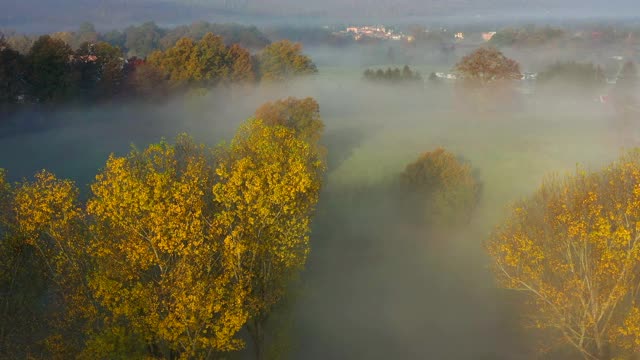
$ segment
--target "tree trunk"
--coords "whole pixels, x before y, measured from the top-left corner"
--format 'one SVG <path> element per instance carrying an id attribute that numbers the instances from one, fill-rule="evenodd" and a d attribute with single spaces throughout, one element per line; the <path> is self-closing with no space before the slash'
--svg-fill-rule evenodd
<path id="1" fill-rule="evenodd" d="M 265 360 L 264 332 L 263 327 L 265 320 L 260 318 L 261 317 L 257 317 L 248 323 L 248 330 L 252 339 L 255 355 L 255 360 Z"/>
<path id="2" fill-rule="evenodd" d="M 610 360 L 611 356 L 609 346 L 607 342 L 603 340 L 601 336 L 598 334 L 595 338 L 596 345 L 598 357 L 599 360 Z"/>

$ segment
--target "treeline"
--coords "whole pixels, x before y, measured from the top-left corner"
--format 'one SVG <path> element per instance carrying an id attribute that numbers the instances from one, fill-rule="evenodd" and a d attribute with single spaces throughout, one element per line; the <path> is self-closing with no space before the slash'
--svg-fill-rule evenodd
<path id="1" fill-rule="evenodd" d="M 556 47 L 567 46 L 597 46 L 602 45 L 611 46 L 613 45 L 624 46 L 636 45 L 640 35 L 640 29 L 634 26 L 605 26 L 592 24 L 577 28 L 562 28 L 547 26 L 542 27 L 530 26 L 515 28 L 511 27 L 502 29 L 492 36 L 489 43 L 495 46 L 502 47 L 517 47 L 522 48 L 542 46 L 552 46 Z"/>
<path id="2" fill-rule="evenodd" d="M 81 24 L 76 31 L 49 33 L 52 38 L 61 39 L 72 48 L 77 48 L 84 43 L 106 42 L 113 46 L 120 48 L 126 57 L 144 57 L 157 50 L 165 50 L 173 46 L 180 38 L 187 37 L 197 41 L 209 33 L 213 33 L 222 37 L 226 45 L 238 44 L 252 50 L 258 50 L 268 45 L 270 41 L 265 35 L 254 26 L 247 26 L 236 24 L 217 24 L 201 21 L 187 25 L 170 28 L 163 28 L 152 22 L 147 22 L 140 25 L 130 26 L 122 30 L 114 30 L 103 33 L 98 32 L 93 24 L 86 22 Z M 8 44 L 14 49 L 26 55 L 38 37 L 14 33 L 5 34 Z"/>
<path id="3" fill-rule="evenodd" d="M 538 80 L 541 85 L 549 83 L 571 85 L 576 86 L 584 90 L 591 90 L 596 89 L 605 85 L 607 80 L 604 72 L 601 67 L 590 63 L 568 62 L 558 62 L 551 65 L 538 75 Z"/>
<path id="4" fill-rule="evenodd" d="M 512 80 L 535 80 L 536 90 L 545 95 L 549 91 L 553 92 L 571 90 L 568 94 L 572 96 L 578 95 L 592 97 L 596 95 L 602 96 L 602 100 L 611 98 L 617 110 L 628 111 L 636 104 L 638 100 L 636 95 L 639 78 L 637 68 L 633 61 L 627 61 L 608 78 L 603 69 L 598 65 L 592 63 L 571 61 L 551 63 L 539 73 L 531 74 L 521 74 L 520 65 L 514 60 L 508 58 L 495 47 L 481 47 L 461 59 L 454 68 L 458 79 L 465 85 L 479 85 L 480 91 L 490 97 L 495 97 L 496 93 L 486 92 L 484 86 L 498 84 L 503 85 L 508 84 L 512 85 Z M 433 73 L 431 79 L 437 82 L 437 77 Z M 608 84 L 612 85 L 610 89 L 606 89 Z"/>
<path id="5" fill-rule="evenodd" d="M 387 68 L 386 70 L 380 69 L 376 70 L 370 69 L 366 69 L 363 74 L 363 78 L 368 81 L 384 83 L 392 83 L 396 84 L 403 83 L 422 83 L 422 77 L 419 72 L 410 69 L 408 65 L 406 65 L 402 68 Z"/>
<path id="6" fill-rule="evenodd" d="M 323 151 L 317 142 L 324 128 L 314 99 L 289 99 L 265 104 L 252 119 L 247 120 L 229 144 L 210 149 L 181 134 L 173 145 L 163 141 L 121 157 L 111 155 L 91 186 L 87 201 L 81 201 L 75 184 L 43 170 L 34 179 L 11 184 L 0 171 L 0 294 L 0 358 L 139 358 L 194 359 L 219 358 L 246 347 L 240 333 L 244 328 L 250 335 L 258 359 L 265 359 L 265 328 L 274 307 L 285 297 L 291 282 L 305 264 L 309 249 L 310 223 L 319 194 L 324 167 Z"/>
<path id="7" fill-rule="evenodd" d="M 284 80 L 293 76 L 313 73 L 317 71 L 312 61 L 302 53 L 302 46 L 285 40 L 270 44 L 254 55 L 239 45 L 226 45 L 222 37 L 207 32 L 198 42 L 186 37 L 164 51 L 154 51 L 147 59 L 135 57 L 126 58 L 121 49 L 106 42 L 84 42 L 75 50 L 62 40 L 46 35 L 37 39 L 26 54 L 13 49 L 7 40 L 0 38 L 0 111 L 6 112 L 17 107 L 32 104 L 56 104 L 70 102 L 98 102 L 112 99 L 153 98 L 173 92 L 233 83 L 251 83 L 263 80 L 274 81 Z"/>
<path id="8" fill-rule="evenodd" d="M 493 45 L 500 47 L 507 46 L 522 47 L 539 46 L 553 41 L 557 41 L 565 39 L 569 36 L 566 30 L 547 26 L 540 28 L 535 27 L 515 28 L 508 28 L 501 30 L 494 34 L 489 42 Z"/>

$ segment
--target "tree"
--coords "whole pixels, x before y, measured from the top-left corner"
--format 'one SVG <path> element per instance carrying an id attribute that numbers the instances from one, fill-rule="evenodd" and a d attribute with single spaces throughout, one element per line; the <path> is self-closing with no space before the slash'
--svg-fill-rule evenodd
<path id="1" fill-rule="evenodd" d="M 314 146 L 318 145 L 324 126 L 320 116 L 319 104 L 312 98 L 299 99 L 291 97 L 284 99 L 266 103 L 256 110 L 254 118 L 262 120 L 265 125 L 274 126 L 284 126 L 293 130 L 300 139 Z"/>
<path id="2" fill-rule="evenodd" d="M 75 48 L 75 34 L 71 32 L 56 32 L 51 34 L 50 33 L 51 38 L 62 41 L 66 44 L 71 48 Z"/>
<path id="3" fill-rule="evenodd" d="M 123 70 L 124 68 L 124 56 L 121 50 L 117 47 L 112 46 L 105 42 L 98 42 L 93 47 L 93 52 L 97 59 L 98 75 L 96 87 L 97 98 L 110 99 L 119 94 L 122 90 L 124 78 Z"/>
<path id="4" fill-rule="evenodd" d="M 94 331 L 98 312 L 87 283 L 87 275 L 92 267 L 84 212 L 78 200 L 79 191 L 72 181 L 58 179 L 51 173 L 43 171 L 35 175 L 35 181 L 22 183 L 17 186 L 14 197 L 15 225 L 23 244 L 27 246 L 35 256 L 36 262 L 32 265 L 43 270 L 40 275 L 46 284 L 46 291 L 39 299 L 45 305 L 44 316 L 39 321 L 45 320 L 50 330 L 45 340 L 46 347 L 51 356 L 56 358 L 69 357 L 80 352 L 84 344 L 85 337 Z"/>
<path id="5" fill-rule="evenodd" d="M 17 51 L 21 54 L 24 55 L 28 54 L 35 40 L 34 38 L 23 35 L 15 35 L 7 38 L 6 41 L 9 46 L 13 49 Z"/>
<path id="6" fill-rule="evenodd" d="M 28 352 L 42 350 L 35 344 L 42 340 L 41 334 L 47 330 L 42 320 L 44 315 L 37 305 L 41 302 L 42 295 L 47 291 L 42 276 L 44 271 L 33 248 L 26 243 L 18 228 L 15 211 L 15 189 L 7 180 L 4 170 L 0 169 L 0 254 L 0 305 L 0 357 L 6 358 L 27 357 Z"/>
<path id="7" fill-rule="evenodd" d="M 147 22 L 139 26 L 130 26 L 124 30 L 125 38 L 125 46 L 128 51 L 128 56 L 133 56 L 144 57 L 159 48 L 159 42 L 164 32 L 153 22 Z"/>
<path id="8" fill-rule="evenodd" d="M 252 83 L 256 81 L 256 65 L 254 60 L 250 53 L 239 45 L 235 44 L 229 48 L 230 61 L 233 65 L 231 71 L 230 80 L 235 83 Z"/>
<path id="9" fill-rule="evenodd" d="M 259 62 L 259 66 L 262 79 L 270 81 L 280 81 L 294 76 L 312 74 L 317 72 L 317 68 L 310 58 L 302 54 L 302 45 L 298 43 L 292 43 L 286 39 L 266 46 L 258 56 Z"/>
<path id="10" fill-rule="evenodd" d="M 538 83 L 542 86 L 568 86 L 578 91 L 592 93 L 602 88 L 606 83 L 606 78 L 601 68 L 590 63 L 579 63 L 573 62 L 558 62 L 550 66 L 538 75 Z"/>
<path id="11" fill-rule="evenodd" d="M 89 22 L 83 22 L 79 27 L 78 31 L 75 34 L 74 42 L 70 45 L 77 45 L 85 43 L 89 43 L 93 44 L 98 42 L 99 38 L 99 35 L 95 28 L 93 24 Z"/>
<path id="12" fill-rule="evenodd" d="M 194 86 L 201 87 L 209 87 L 233 81 L 249 81 L 254 78 L 252 58 L 248 52 L 235 45 L 229 48 L 225 45 L 221 37 L 208 33 L 200 40 L 195 42 L 189 38 L 183 38 L 178 41 L 175 46 L 163 52 L 155 52 L 149 58 L 149 62 L 167 74 L 172 85 L 176 87 Z"/>
<path id="13" fill-rule="evenodd" d="M 126 339 L 139 339 L 138 349 L 147 349 L 147 355 L 169 358 L 206 358 L 208 354 L 236 350 L 242 347 L 242 341 L 235 336 L 246 322 L 248 314 L 244 305 L 247 291 L 243 283 L 233 278 L 234 273 L 226 271 L 225 263 L 237 253 L 229 253 L 218 234 L 221 228 L 213 225 L 219 219 L 216 203 L 220 199 L 211 192 L 215 185 L 213 160 L 204 146 L 195 144 L 185 136 L 181 136 L 173 146 L 164 142 L 150 146 L 142 152 L 134 150 L 125 158 L 110 156 L 105 169 L 91 187 L 93 194 L 87 205 L 88 213 L 96 220 L 91 229 L 93 237 L 91 247 L 96 260 L 96 270 L 91 278 L 91 286 L 100 304 L 110 314 L 104 319 L 106 330 L 92 341 L 91 353 L 100 358 L 109 357 L 114 344 L 112 334 L 119 334 Z"/>
<path id="14" fill-rule="evenodd" d="M 637 185 L 640 181 L 640 154 L 637 150 L 624 156 L 603 170 L 592 172 L 578 170 L 575 174 L 564 179 L 554 178 L 547 180 L 533 196 L 516 204 L 507 220 L 494 231 L 486 244 L 488 252 L 493 259 L 493 267 L 500 284 L 506 288 L 522 292 L 527 298 L 526 318 L 532 327 L 549 331 L 560 344 L 572 348 L 585 359 L 599 359 L 624 358 L 637 350 L 640 338 L 638 328 L 638 291 L 640 287 L 640 235 L 637 225 L 640 221 L 640 193 Z"/>
<path id="15" fill-rule="evenodd" d="M 321 176 L 324 166 L 311 146 L 297 137 L 293 130 L 280 126 L 267 126 L 260 120 L 253 120 L 242 126 L 229 146 L 222 149 L 216 171 L 219 181 L 212 187 L 215 201 L 220 210 L 215 222 L 215 227 L 223 238 L 226 251 L 233 255 L 226 259 L 227 272 L 234 275 L 239 283 L 247 284 L 248 293 L 245 302 L 251 318 L 248 328 L 254 343 L 257 359 L 264 359 L 264 327 L 272 307 L 280 301 L 285 294 L 288 283 L 305 264 L 309 251 L 309 236 L 311 217 L 318 199 Z"/>
<path id="16" fill-rule="evenodd" d="M 493 35 L 489 42 L 492 45 L 499 47 L 505 47 L 509 46 L 518 47 L 530 47 L 541 46 L 550 43 L 555 43 L 566 38 L 568 34 L 562 29 L 554 28 L 547 26 L 542 28 L 530 27 L 521 28 L 517 29 L 511 28 L 504 29 L 499 31 Z"/>
<path id="17" fill-rule="evenodd" d="M 126 36 L 122 31 L 117 30 L 113 30 L 104 34 L 100 37 L 102 41 L 106 42 L 115 47 L 117 47 L 123 49 L 125 48 Z"/>
<path id="18" fill-rule="evenodd" d="M 203 21 L 197 21 L 189 25 L 179 26 L 168 31 L 160 41 L 163 49 L 167 49 L 171 47 L 180 39 L 184 37 L 190 38 L 195 41 L 198 41 L 208 33 L 213 33 L 223 38 L 226 45 L 229 46 L 236 44 L 242 47 L 253 49 L 260 49 L 269 44 L 270 42 L 267 37 L 263 34 L 254 26 L 247 26 L 236 24 L 213 24 Z"/>
<path id="19" fill-rule="evenodd" d="M 91 101 L 106 99 L 110 99 L 117 95 L 122 88 L 123 82 L 123 74 L 124 62 L 123 55 L 119 48 L 114 47 L 107 43 L 103 42 L 96 43 L 82 43 L 73 58 L 73 67 L 80 92 L 80 95 Z"/>
<path id="20" fill-rule="evenodd" d="M 503 81 L 516 80 L 521 78 L 520 68 L 517 62 L 504 56 L 500 51 L 492 47 L 481 47 L 470 54 L 466 55 L 456 64 L 455 69 L 458 75 L 466 81 L 484 85 L 495 82 Z"/>
<path id="21" fill-rule="evenodd" d="M 24 56 L 9 47 L 7 43 L 0 37 L 0 111 L 9 105 L 18 103 L 23 99 L 26 94 L 26 86 L 25 82 L 26 70 L 26 62 Z"/>
<path id="22" fill-rule="evenodd" d="M 208 86 L 214 86 L 230 80 L 233 69 L 233 63 L 229 51 L 222 38 L 211 33 L 207 33 L 196 45 L 197 56 L 191 62 L 195 61 L 194 68 L 198 69 L 194 75 L 194 79 L 202 82 Z"/>
<path id="23" fill-rule="evenodd" d="M 390 83 L 417 84 L 422 84 L 422 78 L 419 72 L 411 70 L 407 64 L 402 69 L 398 68 L 389 68 L 383 72 L 376 72 L 371 69 L 366 69 L 363 74 L 364 79 L 371 81 L 380 82 Z"/>
<path id="24" fill-rule="evenodd" d="M 72 91 L 72 86 L 70 66 L 70 58 L 73 53 L 70 47 L 61 40 L 54 39 L 46 35 L 40 37 L 33 45 L 29 53 L 26 58 L 28 69 L 27 81 L 30 87 L 30 92 L 37 102 L 51 102 L 64 100 L 70 96 Z"/>
<path id="25" fill-rule="evenodd" d="M 164 73 L 159 69 L 153 65 L 138 59 L 133 58 L 128 60 L 128 65 L 126 68 L 126 85 L 128 92 L 133 94 L 134 96 L 145 99 L 161 99 L 166 97 L 168 93 L 168 88 Z"/>
<path id="26" fill-rule="evenodd" d="M 422 154 L 416 161 L 408 165 L 400 177 L 400 182 L 403 188 L 417 204 L 416 205 L 425 209 L 425 213 L 420 213 L 422 221 L 425 214 L 430 223 L 442 226 L 468 222 L 478 202 L 481 188 L 480 183 L 474 174 L 470 164 L 459 160 L 451 153 L 442 148 L 437 148 L 436 150 Z"/>

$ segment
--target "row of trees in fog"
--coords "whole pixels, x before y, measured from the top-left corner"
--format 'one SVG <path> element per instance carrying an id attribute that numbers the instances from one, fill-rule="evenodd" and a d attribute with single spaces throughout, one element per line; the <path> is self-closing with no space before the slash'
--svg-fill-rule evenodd
<path id="1" fill-rule="evenodd" d="M 315 100 L 291 98 L 263 105 L 238 131 L 230 144 L 212 148 L 193 142 L 187 135 L 180 135 L 173 144 L 163 141 L 122 157 L 111 155 L 90 189 L 86 202 L 74 183 L 43 170 L 32 180 L 11 184 L 0 171 L 0 290 L 2 301 L 0 312 L 0 356 L 35 358 L 216 358 L 245 347 L 243 329 L 249 334 L 258 359 L 264 359 L 265 325 L 273 308 L 286 296 L 288 286 L 303 267 L 308 254 L 311 217 L 318 199 L 324 168 L 324 151 L 318 143 L 323 127 Z"/>
<path id="2" fill-rule="evenodd" d="M 254 50 L 260 49 L 270 44 L 270 40 L 254 26 L 245 26 L 237 24 L 217 24 L 200 21 L 188 25 L 178 26 L 174 28 L 163 28 L 152 22 L 148 22 L 138 25 L 133 25 L 121 30 L 113 30 L 102 33 L 97 31 L 92 23 L 83 23 L 74 31 L 57 32 L 48 34 L 52 37 L 63 41 L 74 49 L 86 42 L 92 43 L 105 42 L 121 49 L 126 57 L 144 57 L 157 50 L 165 50 L 173 46 L 179 39 L 186 37 L 198 40 L 208 33 L 213 33 L 222 37 L 227 45 L 239 44 L 243 47 Z M 30 35 L 7 32 L 5 35 L 10 46 L 21 53 L 26 54 L 38 37 Z"/>
<path id="3" fill-rule="evenodd" d="M 371 69 L 366 69 L 363 74 L 363 78 L 368 81 L 387 83 L 393 83 L 397 84 L 402 83 L 404 84 L 409 83 L 422 83 L 422 77 L 418 71 L 413 70 L 408 66 L 406 65 L 402 68 L 387 68 L 386 70 L 380 69 L 375 70 Z"/>
<path id="4" fill-rule="evenodd" d="M 237 44 L 228 46 L 220 36 L 208 32 L 198 42 L 186 37 L 165 50 L 153 52 L 147 59 L 132 58 L 126 59 L 121 49 L 104 42 L 85 42 L 74 51 L 66 42 L 46 35 L 34 42 L 26 55 L 14 50 L 6 40 L 0 38 L 0 110 L 24 104 L 38 103 L 93 102 L 108 100 L 116 97 L 125 98 L 137 97 L 148 98 L 173 92 L 233 83 L 251 83 L 262 80 L 269 81 L 280 81 L 294 76 L 313 73 L 317 71 L 312 61 L 302 53 L 302 46 L 285 40 L 268 45 L 255 55 Z"/>
<path id="5" fill-rule="evenodd" d="M 557 95 L 565 93 L 569 96 L 579 96 L 589 100 L 598 98 L 602 101 L 611 103 L 625 123 L 638 112 L 637 106 L 638 102 L 637 91 L 639 77 L 637 67 L 633 61 L 625 61 L 615 74 L 611 74 L 607 77 L 601 67 L 593 64 L 571 61 L 553 63 L 532 78 L 525 78 L 530 82 L 535 82 L 536 91 L 543 95 L 547 93 Z M 514 96 L 514 85 L 516 80 L 525 79 L 518 62 L 505 56 L 501 51 L 493 47 L 482 47 L 463 57 L 455 66 L 454 70 L 463 90 L 468 104 L 478 105 L 482 107 L 492 104 L 489 108 L 497 108 L 504 107 L 509 98 Z M 433 73 L 429 79 L 433 81 L 440 81 Z"/>

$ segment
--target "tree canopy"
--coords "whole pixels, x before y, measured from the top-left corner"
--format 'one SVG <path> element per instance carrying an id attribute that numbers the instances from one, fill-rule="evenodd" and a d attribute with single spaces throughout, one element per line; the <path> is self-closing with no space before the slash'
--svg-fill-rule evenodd
<path id="1" fill-rule="evenodd" d="M 284 126 L 293 130 L 299 138 L 316 147 L 321 136 L 324 126 L 320 116 L 320 109 L 319 105 L 315 99 L 309 97 L 304 99 L 299 99 L 290 97 L 288 98 L 266 103 L 257 109 L 255 113 L 255 118 L 263 121 L 265 125 L 274 126 Z"/>
<path id="2" fill-rule="evenodd" d="M 282 301 L 290 283 L 306 264 L 312 218 L 319 195 L 324 164 L 314 144 L 309 144 L 292 128 L 278 124 L 266 125 L 262 120 L 250 119 L 240 129 L 229 145 L 211 148 L 195 143 L 186 135 L 179 136 L 174 145 L 163 141 L 141 150 L 134 149 L 124 157 L 110 155 L 105 167 L 96 177 L 86 202 L 80 201 L 78 189 L 72 181 L 57 178 L 46 170 L 38 173 L 33 181 L 9 184 L 0 170 L 0 280 L 3 305 L 0 311 L 0 356 L 40 356 L 44 358 L 211 358 L 244 348 L 241 329 L 248 328 L 259 359 L 264 357 L 264 325 L 274 306 Z M 30 279 L 19 287 L 15 282 Z"/>
<path id="3" fill-rule="evenodd" d="M 258 56 L 260 72 L 262 79 L 269 81 L 280 81 L 294 76 L 312 74 L 317 72 L 317 68 L 310 58 L 302 53 L 302 45 L 298 43 L 293 43 L 287 40 L 283 40 L 271 44 L 265 47 Z"/>
<path id="4" fill-rule="evenodd" d="M 556 340 L 586 359 L 624 358 L 637 351 L 640 341 L 638 300 L 640 284 L 640 236 L 637 225 L 640 221 L 640 199 L 637 185 L 640 181 L 640 152 L 632 151 L 601 171 L 590 172 L 579 170 L 573 175 L 565 178 L 554 177 L 546 181 L 534 195 L 517 203 L 506 221 L 498 227 L 487 242 L 487 249 L 493 260 L 494 271 L 501 285 L 508 289 L 518 290 L 526 295 L 527 307 L 524 317 L 533 328 L 549 331 Z"/>
<path id="5" fill-rule="evenodd" d="M 421 213 L 421 218 L 427 217 L 440 226 L 468 222 L 478 202 L 481 188 L 480 184 L 473 172 L 471 165 L 464 161 L 457 159 L 455 155 L 442 148 L 438 148 L 433 151 L 424 153 L 415 161 L 406 166 L 400 177 L 400 182 L 403 188 L 413 199 L 416 204 L 424 209 L 425 213 Z"/>
<path id="6" fill-rule="evenodd" d="M 508 58 L 494 47 L 482 47 L 463 57 L 455 66 L 455 71 L 464 81 L 477 83 L 483 85 L 499 81 L 517 80 L 521 78 L 520 66 L 516 61 Z"/>
<path id="7" fill-rule="evenodd" d="M 412 70 L 407 64 L 402 68 L 387 68 L 386 70 L 378 69 L 377 71 L 370 69 L 366 69 L 363 74 L 364 79 L 369 81 L 386 83 L 405 84 L 409 83 L 418 84 L 422 84 L 422 77 L 418 71 Z"/>
<path id="8" fill-rule="evenodd" d="M 537 76 L 539 85 L 561 85 L 573 87 L 582 91 L 593 91 L 605 85 L 606 79 L 604 72 L 600 67 L 590 63 L 581 63 L 572 61 L 570 62 L 558 62 L 551 65 Z"/>

